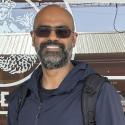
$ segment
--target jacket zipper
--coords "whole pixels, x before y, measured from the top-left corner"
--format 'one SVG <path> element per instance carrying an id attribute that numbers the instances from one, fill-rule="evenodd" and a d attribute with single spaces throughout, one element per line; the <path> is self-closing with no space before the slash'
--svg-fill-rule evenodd
<path id="1" fill-rule="evenodd" d="M 42 105 L 42 103 L 40 103 L 38 107 L 38 111 L 35 118 L 35 125 L 38 125 L 38 121 L 41 109 Z"/>

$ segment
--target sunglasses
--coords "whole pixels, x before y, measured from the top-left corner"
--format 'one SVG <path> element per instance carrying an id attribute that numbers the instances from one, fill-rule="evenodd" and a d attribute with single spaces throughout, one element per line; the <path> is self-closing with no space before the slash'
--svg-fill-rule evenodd
<path id="1" fill-rule="evenodd" d="M 35 33 L 37 37 L 49 37 L 49 36 L 51 32 L 51 31 L 55 31 L 57 37 L 60 38 L 68 38 L 72 32 L 68 27 L 64 26 L 53 27 L 47 26 L 41 26 L 37 27 L 34 31 L 34 33 Z"/>

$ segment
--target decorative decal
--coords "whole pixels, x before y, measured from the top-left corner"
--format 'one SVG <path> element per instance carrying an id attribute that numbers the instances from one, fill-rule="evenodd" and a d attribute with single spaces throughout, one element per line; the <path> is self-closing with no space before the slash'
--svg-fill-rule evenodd
<path id="1" fill-rule="evenodd" d="M 0 56 L 0 68 L 4 71 L 11 73 L 9 74 L 23 73 L 29 70 L 33 67 L 34 63 L 36 63 L 37 57 L 38 56 L 33 55 L 35 56 L 31 55 L 33 56 L 23 55 L 12 55 L 6 58 L 5 56 Z"/>
<path id="2" fill-rule="evenodd" d="M 31 3 L 29 3 L 29 5 L 30 7 L 24 8 L 26 6 L 26 2 L 25 4 L 23 3 L 17 3 L 10 0 L 8 0 L 0 2 L 0 33 L 9 33 L 16 32 L 14 33 L 21 32 L 28 32 L 32 30 L 31 27 L 32 29 L 32 24 L 35 14 L 33 11 L 34 9 L 33 7 L 31 8 Z M 27 14 L 25 14 L 23 15 L 22 12 Z M 19 7 L 17 8 L 16 6 L 18 5 Z M 18 15 L 17 13 L 18 10 Z M 29 9 L 29 13 L 28 11 Z M 27 12 L 24 12 L 25 11 Z"/>
<path id="3" fill-rule="evenodd" d="M 21 24 L 25 29 L 26 31 L 30 31 L 32 26 L 32 21 L 34 17 L 34 14 L 30 13 L 27 13 L 22 16 L 18 16 L 17 18 L 17 22 Z"/>
<path id="4" fill-rule="evenodd" d="M 24 82 L 30 78 L 32 73 L 34 69 L 38 67 L 39 63 L 36 55 L 35 54 L 33 55 L 20 54 L 16 54 L 16 52 L 13 56 L 11 53 L 7 54 L 3 53 L 0 53 L 0 79 L 0 115 L 3 117 L 4 114 L 6 117 L 7 113 L 8 104 L 6 101 L 6 96 L 16 88 L 16 87 Z M 30 0 L 25 0 L 25 2 L 14 2 L 11 0 L 0 0 L 0 34 L 2 34 L 2 36 L 1 38 L 9 34 L 13 35 L 13 33 L 15 37 L 14 41 L 17 42 L 19 42 L 15 34 L 21 33 L 20 37 L 21 36 L 23 36 L 23 34 L 28 33 L 32 30 L 33 22 L 36 12 L 40 11 L 39 10 L 39 8 L 35 5 L 38 3 L 33 2 Z M 5 124 L 6 124 L 6 119 L 2 122 L 0 117 L 0 123 Z M 28 36 L 25 40 L 24 42 L 28 42 L 27 41 Z M 30 43 L 28 47 L 32 47 L 30 45 Z M 26 46 L 24 43 L 24 47 Z"/>

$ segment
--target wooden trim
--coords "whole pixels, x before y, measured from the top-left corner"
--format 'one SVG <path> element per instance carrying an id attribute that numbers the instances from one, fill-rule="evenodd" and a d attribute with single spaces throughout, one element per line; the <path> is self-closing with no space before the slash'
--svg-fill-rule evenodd
<path id="1" fill-rule="evenodd" d="M 88 63 L 98 72 L 103 75 L 118 76 L 125 76 L 125 53 L 103 53 L 99 54 L 95 53 L 97 54 L 76 54 L 75 56 L 75 60 L 83 61 Z"/>

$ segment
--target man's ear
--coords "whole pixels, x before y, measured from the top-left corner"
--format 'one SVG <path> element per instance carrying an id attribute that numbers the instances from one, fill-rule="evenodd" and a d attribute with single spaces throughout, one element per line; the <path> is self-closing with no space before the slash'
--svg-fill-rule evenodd
<path id="1" fill-rule="evenodd" d="M 30 34 L 32 38 L 32 46 L 35 46 L 35 39 L 34 32 L 32 31 L 30 31 Z"/>
<path id="2" fill-rule="evenodd" d="M 79 33 L 74 32 L 73 34 L 72 47 L 75 47 L 76 42 L 78 34 Z"/>

